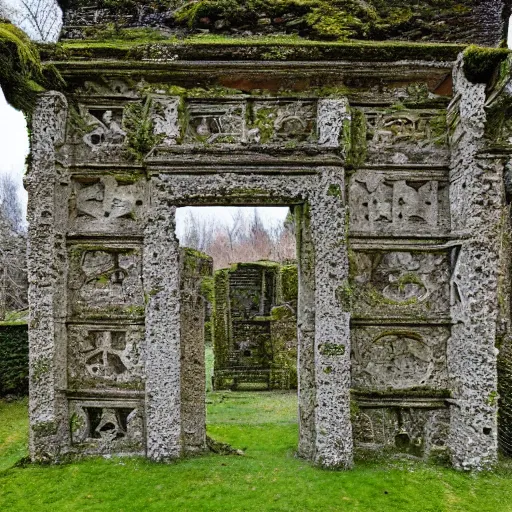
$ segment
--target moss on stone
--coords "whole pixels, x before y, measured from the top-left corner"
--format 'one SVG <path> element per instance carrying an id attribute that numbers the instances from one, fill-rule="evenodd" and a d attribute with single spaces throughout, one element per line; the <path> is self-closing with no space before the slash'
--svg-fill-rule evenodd
<path id="1" fill-rule="evenodd" d="M 365 115 L 363 111 L 359 109 L 351 109 L 351 119 L 350 144 L 347 153 L 346 162 L 347 168 L 352 169 L 357 168 L 363 165 L 367 157 L 367 124 Z"/>
<path id="2" fill-rule="evenodd" d="M 127 148 L 128 154 L 135 158 L 137 161 L 141 161 L 148 153 L 164 139 L 165 135 L 154 133 L 151 115 L 152 102 L 150 96 L 142 103 L 130 103 L 125 108 L 123 119 L 123 126 L 127 134 Z"/>
<path id="3" fill-rule="evenodd" d="M 252 31 L 265 33 L 278 32 L 296 33 L 304 37 L 342 40 L 351 39 L 387 39 L 398 38 L 415 40 L 424 39 L 455 39 L 459 30 L 453 30 L 454 22 L 471 15 L 472 2 L 463 3 L 459 0 L 422 0 L 411 5 L 400 0 L 385 1 L 375 0 L 365 2 L 357 0 L 200 0 L 187 3 L 176 12 L 175 22 L 190 29 L 206 29 L 218 32 L 225 32 L 234 28 L 244 28 Z"/>
<path id="4" fill-rule="evenodd" d="M 274 126 L 274 122 L 271 116 L 275 112 L 270 108 L 260 108 L 251 116 L 253 120 L 251 127 L 253 129 L 258 129 L 261 143 L 264 144 L 268 142 L 273 138 L 275 129 Z"/>
<path id="5" fill-rule="evenodd" d="M 464 60 L 463 69 L 467 79 L 474 83 L 486 83 L 490 80 L 500 64 L 506 59 L 510 52 L 507 48 L 489 48 L 470 45 L 464 52 L 463 56 Z"/>
<path id="6" fill-rule="evenodd" d="M 28 112 L 32 110 L 35 104 L 37 94 L 44 89 L 42 85 L 44 81 L 43 72 L 38 50 L 31 42 L 24 32 L 13 25 L 0 19 L 0 85 L 8 102 L 15 108 Z"/>
<path id="7" fill-rule="evenodd" d="M 341 187 L 337 184 L 330 184 L 328 188 L 327 195 L 333 197 L 341 198 Z"/>
<path id="8" fill-rule="evenodd" d="M 88 61 L 117 59 L 126 62 L 126 68 L 154 67 L 154 61 L 143 62 L 142 59 L 165 59 L 168 54 L 170 59 L 189 60 L 282 60 L 281 58 L 269 59 L 269 52 L 280 52 L 286 50 L 287 60 L 307 61 L 334 60 L 391 62 L 408 59 L 431 61 L 453 62 L 466 46 L 458 44 L 411 43 L 403 42 L 369 42 L 363 41 L 341 42 L 321 42 L 292 37 L 247 37 L 206 36 L 187 38 L 178 42 L 174 39 L 153 43 L 142 40 L 134 41 L 83 41 L 69 41 L 53 45 L 45 45 L 40 47 L 43 59 L 55 61 L 61 66 L 71 66 L 73 60 L 79 59 L 82 67 Z"/>

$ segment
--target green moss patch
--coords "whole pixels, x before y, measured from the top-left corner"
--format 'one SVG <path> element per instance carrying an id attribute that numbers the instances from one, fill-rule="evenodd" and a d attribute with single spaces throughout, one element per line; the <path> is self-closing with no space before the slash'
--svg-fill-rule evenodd
<path id="1" fill-rule="evenodd" d="M 369 32 L 371 23 L 376 17 L 374 9 L 364 2 L 353 0 L 333 1 L 313 0 L 199 0 L 201 1 L 188 3 L 178 10 L 175 17 L 176 22 L 191 29 L 215 27 L 219 28 L 230 27 L 244 27 L 255 31 L 263 27 L 271 27 L 277 30 L 292 31 L 302 35 L 315 37 L 323 39 L 335 39 L 362 38 Z"/>
<path id="2" fill-rule="evenodd" d="M 464 52 L 464 61 L 463 68 L 467 79 L 474 83 L 487 83 L 491 79 L 499 65 L 504 61 L 511 52 L 505 48 L 489 48 L 470 45 Z"/>
<path id="3" fill-rule="evenodd" d="M 53 66 L 42 66 L 37 46 L 33 44 L 25 33 L 10 23 L 0 19 L 0 85 L 7 101 L 15 108 L 28 113 L 33 109 L 38 93 L 42 91 L 47 87 L 56 88 L 63 85 L 59 74 Z"/>

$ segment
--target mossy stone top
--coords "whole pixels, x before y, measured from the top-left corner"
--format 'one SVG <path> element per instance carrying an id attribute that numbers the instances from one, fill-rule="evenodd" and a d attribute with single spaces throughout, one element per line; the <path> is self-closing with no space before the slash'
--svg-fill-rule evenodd
<path id="1" fill-rule="evenodd" d="M 231 36 L 240 36 L 296 34 L 307 39 L 340 40 L 388 40 L 473 43 L 488 46 L 498 46 L 506 37 L 511 0 L 419 0 L 412 2 L 405 0 L 174 0 L 58 0 L 64 12 L 64 24 L 63 37 L 72 39 L 95 38 L 117 38 L 119 29 L 125 28 L 146 27 L 166 36 L 175 35 L 181 36 L 191 33 L 210 33 Z"/>

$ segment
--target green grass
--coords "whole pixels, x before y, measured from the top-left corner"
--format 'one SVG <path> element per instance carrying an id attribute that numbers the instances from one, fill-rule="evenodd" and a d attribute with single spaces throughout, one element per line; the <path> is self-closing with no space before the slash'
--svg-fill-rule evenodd
<path id="1" fill-rule="evenodd" d="M 212 455 L 188 459 L 169 465 L 152 463 L 140 458 L 95 458 L 60 466 L 43 466 L 31 465 L 6 469 L 26 453 L 26 402 L 0 403 L 0 487 L 0 511 L 180 511 L 236 512 L 291 511 L 452 512 L 503 512 L 512 511 L 512 466 L 503 463 L 497 471 L 487 474 L 466 474 L 413 461 L 395 461 L 384 463 L 362 462 L 351 472 L 322 471 L 295 457 L 298 434 L 295 393 L 217 392 L 208 395 L 208 432 L 216 439 L 245 449 L 245 457 Z"/>
<path id="2" fill-rule="evenodd" d="M 20 459 L 27 455 L 28 445 L 28 429 L 27 406 L 27 399 L 11 402 L 7 402 L 0 400 L 0 472 L 10 467 Z M 0 481 L 0 492 L 1 490 L 1 479 Z"/>

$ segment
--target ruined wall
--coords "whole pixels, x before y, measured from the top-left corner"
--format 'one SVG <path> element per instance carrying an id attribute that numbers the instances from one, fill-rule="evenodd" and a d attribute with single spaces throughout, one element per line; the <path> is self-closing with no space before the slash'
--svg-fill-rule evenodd
<path id="1" fill-rule="evenodd" d="M 494 250 L 499 252 L 497 293 L 499 307 L 493 313 L 497 318 L 495 346 L 498 352 L 497 364 L 498 378 L 497 394 L 491 391 L 488 399 L 489 405 L 498 406 L 498 442 L 501 452 L 508 456 L 512 455 L 512 353 L 510 288 L 511 284 L 511 253 L 510 249 L 511 233 L 511 171 L 512 141 L 509 121 L 512 110 L 512 100 L 510 78 L 511 61 L 509 56 L 494 74 L 487 86 L 485 110 L 479 119 L 485 119 L 484 127 L 480 126 L 480 130 L 484 129 L 484 141 L 476 147 L 475 160 L 479 168 L 485 170 L 483 176 L 490 172 L 490 176 L 499 176 L 503 189 L 498 188 L 498 183 L 493 186 L 487 185 L 495 201 L 502 201 L 501 216 L 497 230 L 501 236 Z M 482 87 L 482 85 L 475 85 L 472 87 Z"/>
<path id="2" fill-rule="evenodd" d="M 447 353 L 451 331 L 450 308 L 450 273 L 451 249 L 449 243 L 451 222 L 448 175 L 449 157 L 445 109 L 405 108 L 361 108 L 366 124 L 361 137 L 366 145 L 366 160 L 352 175 L 348 186 L 351 238 L 350 300 L 352 315 L 352 375 L 354 438 L 357 447 L 368 449 L 390 449 L 422 456 L 433 456 L 445 451 L 451 413 L 447 399 L 451 392 Z"/>
<path id="3" fill-rule="evenodd" d="M 61 453 L 77 450 L 143 453 L 155 460 L 169 460 L 203 446 L 203 376 L 196 381 L 203 348 L 184 347 L 184 339 L 198 336 L 203 327 L 186 328 L 179 309 L 202 315 L 182 295 L 180 251 L 174 233 L 176 207 L 202 205 L 285 205 L 294 207 L 298 249 L 297 331 L 300 455 L 325 467 L 350 468 L 355 448 L 398 451 L 425 457 L 450 457 L 456 468 L 488 468 L 496 458 L 496 338 L 506 339 L 506 328 L 499 327 L 507 309 L 499 307 L 504 197 L 502 177 L 505 159 L 486 144 L 485 87 L 469 83 L 458 69 L 452 77 L 458 46 L 395 45 L 391 54 L 379 46 L 249 44 L 245 45 L 165 44 L 109 47 L 66 44 L 55 49 L 51 59 L 69 82 L 64 94 L 43 94 L 33 118 L 33 164 L 26 183 L 30 193 L 31 415 L 31 454 L 34 459 L 58 459 Z M 213 330 L 230 340 L 234 335 L 226 294 L 225 306 L 217 308 Z M 229 289 L 229 271 L 216 274 L 216 288 Z M 293 282 L 282 288 L 283 301 L 293 303 Z M 290 327 L 286 314 L 262 310 Z M 218 364 L 228 364 L 229 350 L 217 352 Z"/>
<path id="4" fill-rule="evenodd" d="M 22 322 L 0 322 L 0 397 L 11 395 L 18 396 L 25 396 L 28 392 L 28 377 L 29 371 L 28 352 L 28 326 Z"/>
<path id="5" fill-rule="evenodd" d="M 217 271 L 214 303 L 218 329 L 214 330 L 214 352 L 215 356 L 214 389 L 235 388 L 242 383 L 262 383 L 269 389 L 287 389 L 296 384 L 296 321 L 297 287 L 296 266 L 290 265 L 284 267 L 272 262 L 234 264 L 231 268 Z"/>
<path id="6" fill-rule="evenodd" d="M 161 366 L 161 354 L 171 346 L 172 330 L 157 320 L 157 328 L 163 331 L 162 346 L 147 343 L 146 332 L 155 328 L 155 319 L 144 315 L 146 304 L 165 282 L 152 280 L 151 267 L 145 263 L 143 277 L 143 259 L 157 254 L 145 252 L 151 245 L 143 245 L 144 221 L 148 212 L 141 210 L 149 187 L 144 174 L 123 171 L 103 173 L 67 167 L 65 142 L 73 136 L 66 124 L 77 116 L 61 94 L 49 93 L 40 97 L 34 117 L 34 135 L 32 141 L 33 166 L 25 182 L 32 201 L 29 209 L 30 379 L 31 453 L 34 460 L 58 460 L 67 454 L 114 453 L 150 453 L 155 450 L 150 437 L 161 425 L 158 420 L 165 410 L 151 399 L 156 388 L 161 399 L 163 390 L 176 394 L 174 403 L 166 404 L 175 413 L 181 403 L 180 378 L 189 379 L 187 371 L 200 371 L 204 359 L 174 375 Z M 181 420 L 173 433 L 180 447 L 204 446 L 204 422 L 196 424 L 195 433 L 189 429 L 183 433 Z M 193 388 L 184 388 L 184 427 L 193 420 L 186 403 L 194 400 Z M 180 267 L 177 263 L 170 277 L 172 286 L 180 286 Z M 182 347 L 184 351 L 202 351 L 203 338 L 194 340 L 200 348 Z M 192 301 L 184 311 L 183 326 L 188 324 Z M 182 256 L 187 283 L 193 274 Z M 177 262 L 180 257 L 171 231 L 170 239 Z M 169 378 L 177 377 L 176 385 L 169 387 Z"/>

